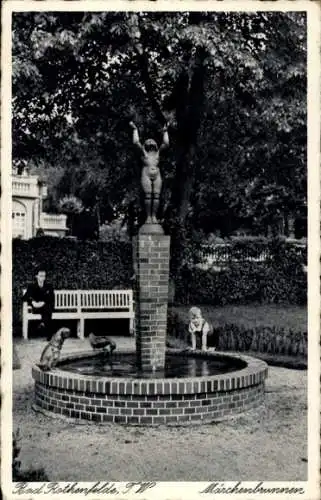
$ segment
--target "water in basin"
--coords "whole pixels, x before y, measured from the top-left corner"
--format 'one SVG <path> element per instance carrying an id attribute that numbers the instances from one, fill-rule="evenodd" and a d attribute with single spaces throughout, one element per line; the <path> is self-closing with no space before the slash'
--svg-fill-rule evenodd
<path id="1" fill-rule="evenodd" d="M 101 377 L 119 377 L 146 378 L 150 377 L 157 378 L 169 378 L 192 377 L 206 376 L 229 373 L 247 367 L 244 361 L 228 356 L 217 355 L 207 358 L 201 355 L 167 354 L 165 361 L 165 369 L 147 374 L 140 371 L 136 363 L 136 353 L 115 353 L 111 361 L 108 356 L 85 357 L 78 359 L 61 363 L 59 367 L 65 371 L 86 375 Z"/>

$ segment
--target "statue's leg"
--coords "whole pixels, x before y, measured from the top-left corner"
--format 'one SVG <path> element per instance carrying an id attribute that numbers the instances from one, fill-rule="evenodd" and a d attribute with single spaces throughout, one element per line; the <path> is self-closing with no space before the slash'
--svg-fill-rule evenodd
<path id="1" fill-rule="evenodd" d="M 147 217 L 146 222 L 147 224 L 152 223 L 152 194 L 150 193 L 145 193 L 145 206 Z"/>
<path id="2" fill-rule="evenodd" d="M 144 167 L 142 171 L 141 183 L 144 193 L 145 207 L 147 219 L 146 218 L 146 223 L 151 223 L 152 195 L 152 183 L 148 175 L 148 168 Z"/>
<path id="3" fill-rule="evenodd" d="M 158 193 L 157 195 L 155 192 L 153 202 L 152 223 L 157 224 L 158 222 L 157 218 L 157 214 L 159 207 L 159 201 L 160 197 Z"/>
<path id="4" fill-rule="evenodd" d="M 160 196 L 162 185 L 162 181 L 160 175 L 154 180 L 153 185 L 153 196 L 152 215 L 151 213 L 152 218 L 152 222 L 156 224 L 158 223 L 157 216 L 160 200 Z"/>

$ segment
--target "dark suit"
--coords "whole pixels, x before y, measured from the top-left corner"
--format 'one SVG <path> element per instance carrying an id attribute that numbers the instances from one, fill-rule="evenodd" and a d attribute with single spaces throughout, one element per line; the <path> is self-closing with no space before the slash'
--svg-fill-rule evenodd
<path id="1" fill-rule="evenodd" d="M 41 288 L 36 280 L 33 283 L 28 285 L 27 290 L 23 298 L 32 308 L 33 312 L 41 315 L 41 320 L 44 325 L 46 330 L 47 338 L 50 340 L 52 332 L 51 329 L 51 324 L 52 312 L 54 308 L 54 292 L 53 288 L 51 284 L 45 281 Z M 44 302 L 43 306 L 39 308 L 34 308 L 32 305 L 32 301 L 40 302 Z"/>

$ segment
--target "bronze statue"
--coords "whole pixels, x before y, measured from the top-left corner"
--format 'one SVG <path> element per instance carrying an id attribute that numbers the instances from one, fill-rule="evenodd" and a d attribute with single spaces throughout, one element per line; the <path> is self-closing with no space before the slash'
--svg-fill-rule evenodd
<path id="1" fill-rule="evenodd" d="M 49 371 L 56 366 L 59 360 L 62 347 L 64 342 L 70 335 L 70 329 L 63 327 L 58 330 L 52 337 L 50 341 L 44 349 L 41 355 L 40 361 L 38 366 L 45 371 Z"/>
<path id="2" fill-rule="evenodd" d="M 162 144 L 159 148 L 155 140 L 151 139 L 146 140 L 143 145 L 140 142 L 138 130 L 134 122 L 131 120 L 130 125 L 133 130 L 133 144 L 138 148 L 141 153 L 143 164 L 141 179 L 141 183 L 145 196 L 145 206 L 147 215 L 146 224 L 158 224 L 157 217 L 157 213 L 159 206 L 159 202 L 162 185 L 162 181 L 160 171 L 158 166 L 159 162 L 160 153 L 169 146 L 168 123 L 163 128 L 163 140 Z"/>
<path id="3" fill-rule="evenodd" d="M 95 334 L 90 332 L 89 337 L 89 341 L 91 345 L 94 350 L 102 350 L 111 354 L 113 353 L 113 352 L 116 348 L 116 344 L 113 340 L 108 337 L 104 336 L 95 336 Z"/>

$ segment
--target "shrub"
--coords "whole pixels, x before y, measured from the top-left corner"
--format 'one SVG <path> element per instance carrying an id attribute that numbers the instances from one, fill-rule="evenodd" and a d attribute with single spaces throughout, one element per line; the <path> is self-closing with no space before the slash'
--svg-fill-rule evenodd
<path id="1" fill-rule="evenodd" d="M 225 268 L 214 268 L 206 270 L 195 267 L 184 266 L 176 276 L 175 281 L 176 288 L 175 303 L 180 304 L 193 304 L 191 303 L 218 305 L 231 304 L 235 303 L 244 304 L 256 302 L 263 303 L 305 304 L 307 300 L 307 277 L 303 268 L 303 257 L 294 247 L 282 242 L 269 242 L 269 259 L 263 262 L 248 261 L 244 260 L 240 263 L 235 261 L 229 261 Z"/>
<path id="2" fill-rule="evenodd" d="M 130 241 L 127 230 L 120 220 L 116 220 L 108 224 L 104 224 L 100 227 L 99 234 L 99 239 L 103 241 L 108 241 L 112 240 L 113 241 L 117 240 L 129 242 Z"/>
<path id="3" fill-rule="evenodd" d="M 82 201 L 78 198 L 72 195 L 68 195 L 60 199 L 58 203 L 58 207 L 59 211 L 67 215 L 75 214 L 79 214 L 83 209 L 83 206 Z"/>
<path id="4" fill-rule="evenodd" d="M 235 324 L 226 324 L 222 329 L 215 329 L 214 334 L 218 336 L 218 345 L 220 350 L 243 351 L 252 351 L 261 353 L 280 354 L 288 356 L 298 356 L 307 357 L 307 332 L 295 332 L 291 330 L 280 329 L 275 327 L 257 327 L 249 329 Z"/>
<path id="5" fill-rule="evenodd" d="M 12 481 L 15 482 L 21 481 L 30 482 L 45 481 L 49 481 L 49 479 L 43 468 L 31 469 L 21 469 L 21 462 L 19 459 L 21 449 L 19 445 L 21 438 L 19 429 L 15 432 L 13 432 L 12 449 L 13 447 L 12 458 Z"/>
<path id="6" fill-rule="evenodd" d="M 21 321 L 22 297 L 22 290 L 26 287 L 27 283 L 33 280 L 37 266 L 42 264 L 48 271 L 48 279 L 53 285 L 55 289 L 106 289 L 131 288 L 130 278 L 132 274 L 132 252 L 130 243 L 118 241 L 99 242 L 95 241 L 79 241 L 72 239 L 61 239 L 53 237 L 43 237 L 25 241 L 21 240 L 13 240 L 13 321 L 15 326 Z"/>

